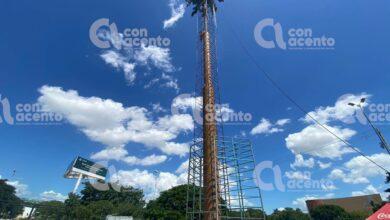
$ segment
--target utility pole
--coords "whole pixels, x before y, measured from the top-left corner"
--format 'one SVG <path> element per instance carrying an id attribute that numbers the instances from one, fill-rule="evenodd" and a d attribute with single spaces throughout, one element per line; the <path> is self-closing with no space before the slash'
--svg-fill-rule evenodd
<path id="1" fill-rule="evenodd" d="M 362 98 L 359 104 L 352 103 L 348 103 L 348 105 L 352 106 L 356 106 L 359 107 L 363 114 L 366 119 L 371 127 L 372 127 L 378 137 L 380 141 L 380 146 L 384 149 L 390 154 L 390 147 L 387 142 L 385 138 L 381 132 L 378 128 L 376 128 L 367 115 L 364 110 L 362 104 L 365 103 L 366 99 L 364 98 Z"/>

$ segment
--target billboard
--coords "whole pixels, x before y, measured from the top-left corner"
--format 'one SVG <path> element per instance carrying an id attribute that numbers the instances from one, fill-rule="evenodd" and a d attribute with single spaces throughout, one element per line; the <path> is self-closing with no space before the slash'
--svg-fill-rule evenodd
<path id="1" fill-rule="evenodd" d="M 81 174 L 83 178 L 94 178 L 102 180 L 105 180 L 108 171 L 107 168 L 101 165 L 86 159 L 79 156 L 74 160 L 72 161 L 65 174 L 65 178 L 79 178 Z"/>

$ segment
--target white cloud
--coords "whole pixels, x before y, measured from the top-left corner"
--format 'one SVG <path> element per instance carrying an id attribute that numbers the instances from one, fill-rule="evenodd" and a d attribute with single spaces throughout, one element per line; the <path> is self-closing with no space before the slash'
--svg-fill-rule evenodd
<path id="1" fill-rule="evenodd" d="M 315 162 L 313 158 L 308 158 L 310 159 L 305 160 L 301 154 L 297 154 L 296 156 L 295 154 L 295 159 L 294 163 L 290 164 L 290 166 L 293 170 L 294 169 L 298 167 L 300 167 L 313 168 L 315 164 Z"/>
<path id="2" fill-rule="evenodd" d="M 340 169 L 333 169 L 330 174 L 329 177 L 333 179 L 341 179 L 343 182 L 348 183 L 356 184 L 361 183 L 370 183 L 369 178 L 377 177 L 380 176 L 385 177 L 385 172 L 378 167 L 374 164 L 362 156 L 356 156 L 347 162 L 343 164 L 344 171 Z M 374 161 L 388 170 L 390 169 L 390 155 L 383 153 L 375 154 L 367 157 Z"/>
<path id="3" fill-rule="evenodd" d="M 109 50 L 101 54 L 101 58 L 108 64 L 118 69 L 120 69 L 125 73 L 125 77 L 128 83 L 131 84 L 133 83 L 136 77 L 136 72 L 134 71 L 136 64 L 134 63 L 130 63 L 127 58 L 126 58 L 117 52 L 112 50 Z"/>
<path id="4" fill-rule="evenodd" d="M 390 194 L 388 193 L 382 193 L 378 191 L 379 190 L 374 187 L 374 186 L 370 184 L 366 188 L 361 191 L 354 191 L 350 194 L 353 196 L 359 196 L 375 194 L 380 194 L 382 198 L 382 199 L 386 201 L 388 197 Z"/>
<path id="5" fill-rule="evenodd" d="M 338 98 L 338 99 L 333 106 L 319 107 L 307 114 L 302 120 L 303 122 L 310 124 L 300 132 L 288 135 L 286 139 L 286 144 L 289 149 L 295 153 L 306 154 L 323 158 L 331 158 L 329 159 L 341 158 L 343 154 L 352 152 L 344 143 L 340 141 L 334 136 L 314 122 L 311 118 L 312 117 L 338 136 L 347 141 L 348 141 L 357 133 L 354 130 L 333 125 L 330 124 L 336 122 L 352 123 L 356 121 L 356 109 L 348 105 L 349 102 L 358 103 L 362 97 L 369 98 L 371 95 L 364 93 L 358 94 L 346 94 Z"/>
<path id="6" fill-rule="evenodd" d="M 103 150 L 92 155 L 91 158 L 91 159 L 98 160 L 120 160 L 120 159 L 125 157 L 128 153 L 126 149 L 123 147 L 111 147 Z"/>
<path id="7" fill-rule="evenodd" d="M 134 58 L 137 64 L 148 66 L 152 65 L 159 69 L 160 69 L 166 72 L 173 72 L 175 69 L 171 62 L 170 52 L 170 48 L 164 48 L 152 45 L 147 46 L 143 45 L 142 45 L 140 49 L 134 51 Z"/>
<path id="8" fill-rule="evenodd" d="M 343 182 L 348 183 L 356 184 L 361 183 L 367 183 L 369 182 L 367 178 L 363 177 L 353 178 L 348 177 L 344 172 L 343 170 L 339 169 L 333 169 L 329 175 L 329 178 L 334 179 L 341 179 Z"/>
<path id="9" fill-rule="evenodd" d="M 103 144 L 107 147 L 114 148 L 118 151 L 113 154 L 123 154 L 123 152 L 119 147 L 123 147 L 130 142 L 139 143 L 151 148 L 157 148 L 166 154 L 185 155 L 188 151 L 188 143 L 177 143 L 173 141 L 181 134 L 191 131 L 194 126 L 191 115 L 185 114 L 173 115 L 169 115 L 153 120 L 148 116 L 151 113 L 146 109 L 138 106 L 126 107 L 122 104 L 109 99 L 102 99 L 98 97 L 85 97 L 79 96 L 78 92 L 73 90 L 65 91 L 59 87 L 42 86 L 39 90 L 41 94 L 38 100 L 45 110 L 62 114 L 64 118 L 79 129 L 92 140 Z M 101 153 L 95 157 L 103 157 L 113 153 L 110 151 Z"/>
<path id="10" fill-rule="evenodd" d="M 24 197 L 30 194 L 29 190 L 28 189 L 28 185 L 22 183 L 18 181 L 7 181 L 7 185 L 8 184 L 14 187 L 15 187 L 16 195 L 19 197 Z"/>
<path id="11" fill-rule="evenodd" d="M 58 193 L 52 190 L 48 191 L 44 191 L 44 192 L 40 194 L 42 200 L 45 201 L 62 201 L 62 202 L 66 200 L 69 197 L 64 195 L 63 195 L 60 193 Z"/>
<path id="12" fill-rule="evenodd" d="M 192 111 L 193 116 L 195 121 L 200 124 L 203 123 L 202 112 L 201 108 L 203 104 L 203 100 L 201 96 L 195 97 L 189 94 L 183 94 L 176 96 L 173 101 L 171 107 L 171 111 L 174 113 L 188 113 Z M 223 103 L 216 106 L 216 118 L 217 122 L 223 121 L 224 122 L 234 122 L 237 120 L 239 113 L 236 113 L 227 103 Z"/>
<path id="13" fill-rule="evenodd" d="M 155 103 L 150 105 L 152 105 L 153 112 L 158 113 L 162 112 L 166 112 L 167 111 L 166 109 L 162 107 L 160 103 Z"/>
<path id="14" fill-rule="evenodd" d="M 173 65 L 171 61 L 170 49 L 157 46 L 153 45 L 142 45 L 136 48 L 134 47 L 130 47 L 122 42 L 123 38 L 118 41 L 122 44 L 123 48 L 122 50 L 104 50 L 100 56 L 105 62 L 118 70 L 122 70 L 129 85 L 133 84 L 137 76 L 136 67 L 138 71 L 138 69 L 142 67 L 146 68 L 149 72 L 153 68 L 163 71 L 161 79 L 164 81 L 163 87 L 172 88 L 178 91 L 179 89 L 178 83 L 176 79 L 172 76 L 165 74 L 176 71 L 176 69 Z M 160 81 L 160 78 L 155 78 L 150 82 L 143 87 L 148 88 Z M 113 40 L 110 38 L 111 42 Z"/>
<path id="15" fill-rule="evenodd" d="M 101 151 L 96 153 L 91 156 L 91 159 L 98 160 L 111 160 L 122 161 L 128 164 L 128 165 L 149 166 L 156 165 L 164 162 L 167 160 L 167 156 L 163 155 L 155 155 L 155 154 L 148 156 L 144 158 L 140 158 L 133 156 L 128 156 L 128 151 L 123 147 L 114 147 L 112 148 L 108 148 L 104 149 Z"/>
<path id="16" fill-rule="evenodd" d="M 323 128 L 318 125 L 313 124 L 308 126 L 301 131 L 297 133 L 291 134 L 285 139 L 288 150 L 289 149 L 296 154 L 306 154 L 323 158 L 331 158 L 329 159 L 340 158 L 344 154 L 352 152 L 352 150 L 346 147 L 344 143 L 339 141 L 338 139 L 328 132 Z M 341 128 L 336 126 L 332 127 L 328 125 L 323 125 L 335 134 L 347 141 L 355 135 L 356 131 L 346 128 Z"/>
<path id="17" fill-rule="evenodd" d="M 250 133 L 253 135 L 260 134 L 271 134 L 281 132 L 285 131 L 284 130 L 282 127 L 287 124 L 290 123 L 290 119 L 282 119 L 278 120 L 275 124 L 272 124 L 268 119 L 262 118 L 260 122 L 257 126 L 252 129 Z"/>
<path id="18" fill-rule="evenodd" d="M 190 160 L 187 160 L 183 162 L 175 172 L 178 174 L 186 173 L 188 171 L 189 161 Z"/>
<path id="19" fill-rule="evenodd" d="M 322 161 L 317 161 L 318 165 L 319 165 L 320 169 L 324 169 L 328 168 L 333 164 L 331 162 L 327 163 L 321 162 Z"/>
<path id="20" fill-rule="evenodd" d="M 164 84 L 162 84 L 162 86 L 170 88 L 173 88 L 176 92 L 177 93 L 178 93 L 180 89 L 179 90 L 179 86 L 177 80 L 178 79 L 176 79 L 171 76 L 164 73 L 162 75 L 162 79 L 165 80 Z"/>
<path id="21" fill-rule="evenodd" d="M 351 123 L 355 121 L 354 117 L 356 109 L 348 105 L 349 102 L 355 103 L 359 103 L 361 98 L 368 98 L 372 96 L 365 93 L 360 94 L 346 94 L 338 98 L 334 106 L 320 107 L 316 108 L 316 110 L 308 113 L 308 114 L 321 123 L 327 123 L 333 121 L 341 121 L 347 123 Z M 308 123 L 313 123 L 312 119 L 307 115 L 303 120 Z"/>
<path id="22" fill-rule="evenodd" d="M 159 82 L 160 82 L 160 78 L 154 78 L 151 80 L 146 84 L 144 86 L 145 89 L 150 88 L 155 85 Z"/>
<path id="23" fill-rule="evenodd" d="M 167 172 L 160 172 L 156 174 L 151 173 L 145 170 L 133 169 L 135 170 L 126 170 L 128 171 L 121 170 L 112 176 L 111 182 L 118 182 L 122 185 L 126 186 L 130 186 L 141 189 L 144 191 L 146 199 L 148 200 L 156 198 L 161 191 L 164 191 L 181 184 L 185 184 L 187 181 L 187 174 L 185 173 L 179 175 L 175 175 L 171 173 Z"/>
<path id="24" fill-rule="evenodd" d="M 167 156 L 163 155 L 153 155 L 155 154 L 151 155 L 141 159 L 137 157 L 133 156 L 130 156 L 123 158 L 123 161 L 130 165 L 134 165 L 149 166 L 159 164 L 164 162 L 167 160 Z"/>
<path id="25" fill-rule="evenodd" d="M 307 208 L 306 203 L 307 200 L 311 200 L 322 199 L 317 195 L 306 195 L 304 196 L 296 199 L 291 203 L 298 208 L 300 208 L 302 211 L 307 212 Z M 325 195 L 321 198 L 330 198 L 334 197 L 334 195 L 333 193 L 329 193 Z"/>
<path id="26" fill-rule="evenodd" d="M 300 171 L 288 171 L 286 172 L 285 173 L 285 174 L 288 179 L 303 180 L 310 180 L 311 178 L 311 177 L 310 173 L 308 173 Z"/>
<path id="27" fill-rule="evenodd" d="M 332 191 L 337 189 L 337 188 L 334 184 L 333 182 L 328 182 L 327 184 L 323 183 L 321 183 L 321 189 L 325 191 Z"/>
<path id="28" fill-rule="evenodd" d="M 289 119 L 279 119 L 275 124 L 279 126 L 283 126 L 291 122 L 291 120 Z"/>
<path id="29" fill-rule="evenodd" d="M 185 94 L 181 94 L 183 95 L 180 95 L 175 98 L 174 99 L 172 103 L 172 109 L 178 109 L 176 110 L 185 112 L 189 110 L 194 110 L 197 105 L 201 106 L 203 102 L 202 99 L 202 97 L 195 97 Z"/>
<path id="30" fill-rule="evenodd" d="M 298 208 L 302 209 L 301 210 L 306 212 L 307 210 L 306 201 L 308 200 L 312 200 L 319 199 L 319 197 L 315 195 L 304 195 L 306 196 L 302 197 L 296 199 L 291 203 Z"/>
<path id="31" fill-rule="evenodd" d="M 169 6 L 171 10 L 171 17 L 163 22 L 164 26 L 164 29 L 170 28 L 171 27 L 179 20 L 184 16 L 186 6 L 185 3 L 179 3 L 179 0 L 170 0 L 169 2 Z"/>

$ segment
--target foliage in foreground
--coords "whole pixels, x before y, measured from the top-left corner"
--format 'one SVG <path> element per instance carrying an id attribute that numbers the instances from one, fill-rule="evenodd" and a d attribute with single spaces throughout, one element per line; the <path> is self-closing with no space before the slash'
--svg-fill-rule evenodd
<path id="1" fill-rule="evenodd" d="M 104 219 L 108 215 L 142 217 L 145 202 L 143 199 L 144 196 L 142 190 L 135 189 L 131 187 L 118 187 L 121 189 L 119 193 L 112 188 L 119 188 L 117 187 L 111 187 L 106 191 L 100 191 L 95 189 L 90 183 L 86 183 L 84 188 L 81 192 L 81 196 L 71 193 L 68 198 L 64 203 L 55 201 L 47 202 L 42 202 L 37 205 L 36 219 Z"/>
<path id="2" fill-rule="evenodd" d="M 68 199 L 63 202 L 57 201 L 50 201 L 40 202 L 34 201 L 28 202 L 24 202 L 16 196 L 15 188 L 7 184 L 6 180 L 0 180 L 0 218 L 13 218 L 22 212 L 24 205 L 33 205 L 37 210 L 35 214 L 35 219 L 105 219 L 106 215 L 123 216 L 131 216 L 137 219 L 148 219 L 152 220 L 163 219 L 185 219 L 186 215 L 186 209 L 187 185 L 180 185 L 161 193 L 157 199 L 150 201 L 146 206 L 143 191 L 130 187 L 111 186 L 108 190 L 104 191 L 96 190 L 90 183 L 86 183 L 84 188 L 79 195 L 70 193 Z M 348 213 L 343 208 L 332 205 L 324 205 L 314 208 L 311 212 L 311 219 L 318 220 L 325 220 L 352 219 L 357 220 L 362 219 L 366 219 L 370 213 L 364 212 L 356 212 Z M 267 219 L 274 220 L 309 220 L 310 216 L 299 209 L 286 208 L 283 210 L 275 210 L 272 214 L 267 216 Z M 263 211 L 248 209 L 246 215 L 250 214 L 251 217 L 259 217 L 263 216 Z M 229 212 L 229 216 L 239 216 L 239 212 Z M 374 211 L 380 208 L 381 205 L 373 205 Z M 112 188 L 122 189 L 118 192 Z"/>
<path id="3" fill-rule="evenodd" d="M 2 219 L 15 218 L 15 217 L 23 212 L 23 201 L 19 198 L 16 195 L 16 191 L 15 187 L 11 186 L 12 185 L 7 184 L 7 180 L 3 179 L 0 179 L 0 219 Z"/>
<path id="4" fill-rule="evenodd" d="M 370 214 L 370 213 L 363 211 L 357 211 L 348 213 L 341 207 L 334 205 L 322 205 L 313 209 L 310 214 L 313 220 L 344 220 L 348 219 L 355 220 L 363 220 L 367 218 Z"/>

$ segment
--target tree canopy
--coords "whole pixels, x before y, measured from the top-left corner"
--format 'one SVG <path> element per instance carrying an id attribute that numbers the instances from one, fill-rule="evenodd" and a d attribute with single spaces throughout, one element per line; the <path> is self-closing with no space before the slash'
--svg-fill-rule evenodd
<path id="1" fill-rule="evenodd" d="M 342 208 L 338 206 L 334 205 L 321 205 L 311 210 L 310 214 L 313 220 L 328 220 L 349 219 L 350 217 L 349 213 L 348 213 Z"/>
<path id="2" fill-rule="evenodd" d="M 286 208 L 283 210 L 279 210 L 275 209 L 273 213 L 270 215 L 269 215 L 267 219 L 274 220 L 309 220 L 310 218 L 308 214 L 303 213 L 300 209 Z"/>
<path id="3" fill-rule="evenodd" d="M 147 206 L 144 217 L 148 219 L 162 219 L 160 218 L 169 219 L 185 219 L 186 213 L 186 206 L 187 200 L 186 202 L 187 192 L 187 185 L 181 185 L 172 188 L 172 189 L 162 192 L 159 197 L 155 200 L 150 201 Z"/>
<path id="4" fill-rule="evenodd" d="M 15 218 L 15 217 L 23 212 L 23 201 L 19 198 L 16 195 L 16 191 L 15 187 L 11 186 L 12 185 L 7 184 L 7 180 L 3 179 L 0 179 L 0 219 L 5 218 L 3 219 L 11 218 Z"/>
<path id="5" fill-rule="evenodd" d="M 54 201 L 46 202 L 42 202 L 36 205 L 37 209 L 35 218 L 40 219 L 105 219 L 107 215 L 120 216 L 142 217 L 145 203 L 143 198 L 144 196 L 142 191 L 131 187 L 122 187 L 110 185 L 107 190 L 101 191 L 96 189 L 91 183 L 88 182 L 84 184 L 84 188 L 80 193 L 80 195 L 70 193 L 67 200 L 64 202 Z M 121 191 L 115 191 L 119 189 Z"/>

